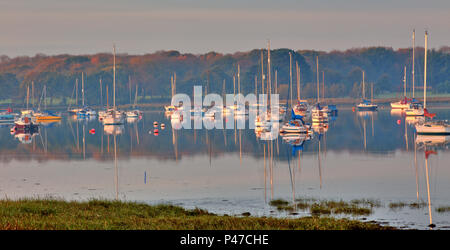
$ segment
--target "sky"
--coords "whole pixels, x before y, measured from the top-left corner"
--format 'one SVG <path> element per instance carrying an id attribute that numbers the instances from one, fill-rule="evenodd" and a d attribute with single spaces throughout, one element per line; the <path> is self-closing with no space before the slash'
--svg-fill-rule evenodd
<path id="1" fill-rule="evenodd" d="M 292 0 L 225 0 L 221 1 L 205 0 L 80 0 L 76 1 L 58 0 L 0 0 L 0 54 L 12 57 L 24 55 L 32 56 L 38 53 L 50 55 L 61 54 L 89 54 L 112 51 L 112 43 L 116 44 L 118 53 L 139 54 L 151 53 L 162 50 L 177 50 L 181 52 L 198 54 L 213 51 L 224 53 L 231 53 L 266 47 L 268 38 L 271 42 L 271 48 L 310 49 L 328 51 L 373 46 L 386 46 L 396 48 L 412 47 L 412 30 L 416 28 L 416 46 L 424 46 L 424 31 L 429 30 L 429 48 L 437 48 L 450 45 L 450 0 L 444 0 L 318 0 L 314 1 Z"/>

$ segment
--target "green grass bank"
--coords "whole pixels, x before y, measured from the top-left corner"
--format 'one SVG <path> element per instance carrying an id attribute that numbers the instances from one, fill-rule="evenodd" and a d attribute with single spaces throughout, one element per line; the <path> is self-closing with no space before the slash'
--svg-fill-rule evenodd
<path id="1" fill-rule="evenodd" d="M 24 199 L 20 200 L 0 200 L 0 230 L 143 230 L 233 230 L 388 230 L 393 228 L 379 225 L 372 222 L 362 222 L 354 220 L 317 216 L 297 218 L 275 218 L 244 216 L 238 216 L 216 215 L 200 209 L 188 210 L 174 205 L 150 205 L 133 202 L 94 200 L 83 202 L 43 199 Z"/>

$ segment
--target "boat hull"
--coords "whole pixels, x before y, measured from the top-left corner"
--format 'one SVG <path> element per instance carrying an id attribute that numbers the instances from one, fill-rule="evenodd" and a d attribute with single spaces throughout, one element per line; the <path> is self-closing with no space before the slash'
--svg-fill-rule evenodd
<path id="1" fill-rule="evenodd" d="M 416 130 L 417 134 L 424 135 L 450 135 L 450 126 L 440 125 L 434 125 L 424 124 L 422 125 L 416 125 Z"/>
<path id="2" fill-rule="evenodd" d="M 375 111 L 377 110 L 377 106 L 359 106 L 357 107 L 359 111 Z"/>

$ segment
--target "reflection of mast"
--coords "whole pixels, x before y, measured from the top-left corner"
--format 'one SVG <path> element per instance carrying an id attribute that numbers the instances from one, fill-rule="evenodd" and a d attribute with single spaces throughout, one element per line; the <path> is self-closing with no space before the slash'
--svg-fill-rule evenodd
<path id="1" fill-rule="evenodd" d="M 274 197 L 274 193 L 273 178 L 273 148 L 272 141 L 270 141 L 270 150 L 269 154 L 270 166 L 270 175 L 271 191 L 271 199 L 275 198 Z"/>
<path id="2" fill-rule="evenodd" d="M 77 120 L 77 151 L 79 151 L 79 131 L 78 122 L 78 118 Z"/>
<path id="3" fill-rule="evenodd" d="M 103 157 L 103 147 L 104 133 L 104 129 L 102 129 L 101 132 L 101 154 Z"/>
<path id="4" fill-rule="evenodd" d="M 242 166 L 242 134 L 240 129 L 239 132 L 239 142 L 240 158 L 240 163 Z"/>
<path id="5" fill-rule="evenodd" d="M 416 182 L 416 190 L 417 200 L 419 200 L 419 190 L 418 173 L 417 156 L 417 143 L 414 143 L 414 164 L 415 168 Z"/>
<path id="6" fill-rule="evenodd" d="M 374 115 L 372 112 L 371 116 L 372 128 L 372 137 L 374 137 Z M 406 125 L 406 122 L 405 123 Z"/>
<path id="7" fill-rule="evenodd" d="M 321 164 L 321 160 L 320 156 L 321 152 L 321 144 L 320 139 L 319 137 L 318 148 L 318 161 L 319 169 L 320 185 L 320 190 L 322 187 L 322 177 Z"/>
<path id="8" fill-rule="evenodd" d="M 172 137 L 173 141 L 172 141 L 174 148 L 175 156 L 176 158 L 176 162 L 178 162 L 178 155 L 177 140 L 177 136 L 174 128 L 172 128 Z"/>
<path id="9" fill-rule="evenodd" d="M 266 199 L 267 195 L 266 188 L 266 146 L 267 145 L 263 144 L 263 150 L 264 166 L 264 198 L 265 202 L 267 202 Z"/>
<path id="10" fill-rule="evenodd" d="M 113 136 L 114 138 L 114 158 L 115 176 L 115 184 L 116 200 L 118 200 L 118 191 L 119 193 L 118 186 L 118 181 L 119 183 L 118 177 L 118 173 L 117 156 L 117 150 L 116 139 L 116 135 L 115 132 Z"/>
<path id="11" fill-rule="evenodd" d="M 82 138 L 83 146 L 83 159 L 87 158 L 86 157 L 85 142 L 85 125 L 83 122 L 83 140 Z"/>
<path id="12" fill-rule="evenodd" d="M 140 144 L 139 139 L 139 135 L 137 125 L 137 123 L 134 124 L 135 128 L 136 135 L 137 141 L 138 146 Z"/>
<path id="13" fill-rule="evenodd" d="M 407 125 L 406 118 L 404 124 L 405 122 L 405 144 L 407 152 L 409 150 L 408 139 L 407 129 Z"/>
<path id="14" fill-rule="evenodd" d="M 430 223 L 429 226 L 431 229 L 434 225 L 432 223 L 431 203 L 430 198 L 430 187 L 429 182 L 428 165 L 428 155 L 429 155 L 426 149 L 426 145 L 425 147 L 425 158 L 426 176 L 427 187 L 428 205 L 429 219 Z"/>
<path id="15" fill-rule="evenodd" d="M 366 122 L 364 118 L 363 119 L 363 124 L 364 138 L 364 148 L 365 152 L 367 150 L 366 145 L 367 145 L 366 140 Z"/>

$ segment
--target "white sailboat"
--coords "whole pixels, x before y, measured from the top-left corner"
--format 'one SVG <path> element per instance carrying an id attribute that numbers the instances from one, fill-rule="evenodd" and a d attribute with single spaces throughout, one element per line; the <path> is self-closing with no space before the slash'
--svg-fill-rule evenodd
<path id="1" fill-rule="evenodd" d="M 313 125 L 315 123 L 328 123 L 328 112 L 321 107 L 320 104 L 320 100 L 319 73 L 319 69 L 318 56 L 316 56 L 316 62 L 317 70 L 316 68 L 317 84 L 317 104 L 313 107 L 311 111 Z"/>
<path id="2" fill-rule="evenodd" d="M 403 99 L 399 100 L 400 101 L 390 103 L 392 109 L 406 109 L 410 107 L 410 101 L 412 100 L 407 98 L 406 89 L 406 67 L 405 65 L 404 70 L 403 84 L 404 90 L 404 95 Z"/>
<path id="3" fill-rule="evenodd" d="M 138 90 L 138 86 L 136 85 L 135 99 L 133 107 L 133 110 L 129 111 L 126 112 L 126 116 L 128 117 L 132 117 L 136 118 L 142 115 L 142 112 L 140 110 L 136 109 L 137 102 Z"/>
<path id="4" fill-rule="evenodd" d="M 410 103 L 408 108 L 405 109 L 405 114 L 408 116 L 424 116 L 425 113 L 424 110 L 425 107 L 421 104 L 417 102 L 414 102 Z M 414 97 L 415 90 L 414 81 L 415 77 L 414 76 L 414 60 L 415 50 L 414 52 L 415 44 L 415 31 L 413 31 L 413 67 L 412 71 L 413 75 L 413 99 Z M 425 35 L 425 63 L 424 68 L 425 66 L 424 78 L 426 82 L 426 69 L 427 41 L 427 32 Z M 426 93 L 426 83 L 425 81 L 424 84 L 424 93 Z M 426 97 L 424 97 L 424 102 L 426 101 Z"/>
<path id="5" fill-rule="evenodd" d="M 116 69 L 115 56 L 115 44 L 113 47 L 113 106 L 112 110 L 108 110 L 108 112 L 104 119 L 103 120 L 104 125 L 118 125 L 123 124 L 123 122 L 122 115 L 117 111 L 115 101 L 115 73 Z"/>
<path id="6" fill-rule="evenodd" d="M 416 124 L 415 126 L 417 134 L 438 135 L 445 135 L 450 134 L 450 124 L 448 120 L 439 120 L 437 121 L 426 121 L 422 124 Z M 427 51 L 428 35 L 425 31 L 425 45 L 424 68 L 424 101 L 423 112 L 425 117 L 432 119 L 436 114 L 429 113 L 426 108 L 426 98 L 427 80 L 426 75 L 427 77 Z"/>
<path id="7" fill-rule="evenodd" d="M 83 118 L 89 117 L 93 117 L 97 115 L 96 111 L 92 109 L 87 106 L 85 106 L 84 89 L 84 72 L 82 72 L 82 108 L 76 112 L 77 116 Z"/>

